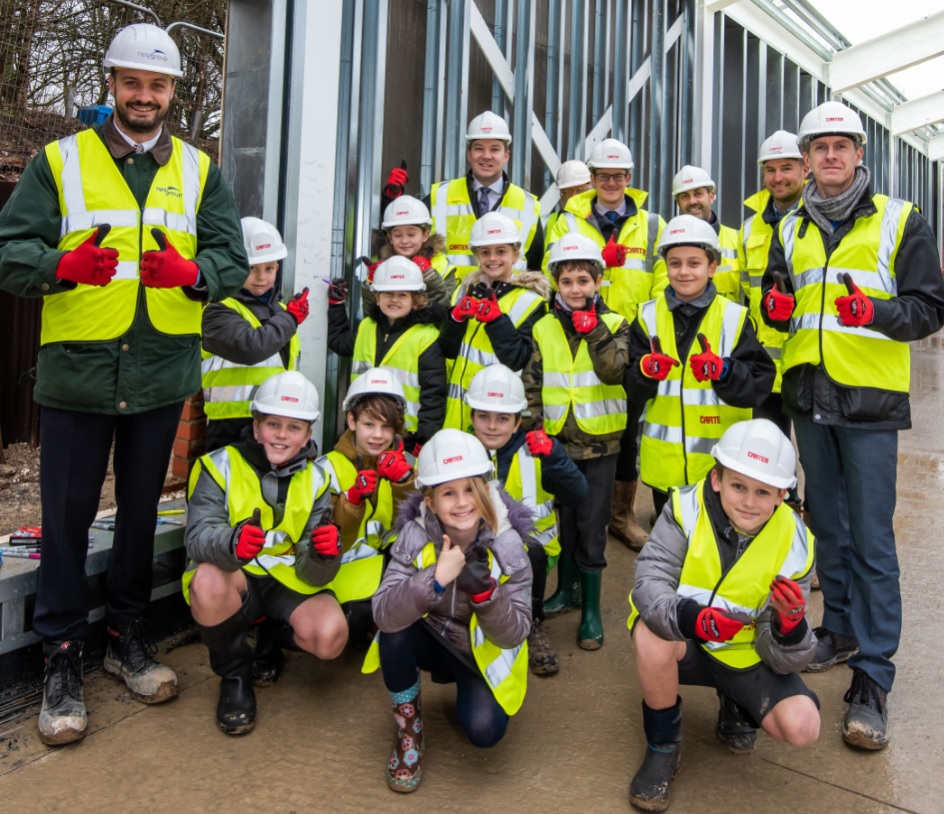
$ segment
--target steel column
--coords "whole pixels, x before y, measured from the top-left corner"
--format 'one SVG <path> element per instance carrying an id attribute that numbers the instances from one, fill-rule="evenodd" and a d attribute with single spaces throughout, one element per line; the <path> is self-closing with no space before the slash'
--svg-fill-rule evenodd
<path id="1" fill-rule="evenodd" d="M 445 113 L 445 150 L 444 171 L 445 177 L 451 178 L 463 175 L 465 171 L 464 135 L 467 125 L 470 19 L 469 0 L 450 0 L 448 9 L 446 86 Z"/>
<path id="2" fill-rule="evenodd" d="M 516 5 L 515 42 L 515 89 L 513 111 L 513 124 L 514 146 L 511 173 L 512 182 L 526 189 L 530 189 L 531 173 L 531 128 L 533 101 L 533 87 L 534 39 L 532 32 L 535 26 L 536 4 L 519 0 Z"/>

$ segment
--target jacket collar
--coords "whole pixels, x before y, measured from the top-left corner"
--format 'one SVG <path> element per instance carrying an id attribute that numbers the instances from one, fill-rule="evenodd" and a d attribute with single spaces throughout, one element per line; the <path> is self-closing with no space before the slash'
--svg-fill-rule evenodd
<path id="1" fill-rule="evenodd" d="M 102 126 L 100 133 L 112 157 L 116 159 L 122 159 L 134 153 L 134 148 L 130 146 L 118 131 L 117 127 L 114 123 L 114 114 L 111 114 Z M 173 145 L 169 131 L 165 124 L 162 128 L 157 144 L 148 152 L 159 166 L 165 166 L 169 161 L 172 155 Z"/>

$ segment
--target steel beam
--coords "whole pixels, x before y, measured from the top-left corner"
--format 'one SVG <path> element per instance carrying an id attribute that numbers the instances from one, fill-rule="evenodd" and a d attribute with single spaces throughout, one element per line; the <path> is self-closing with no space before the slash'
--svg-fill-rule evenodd
<path id="1" fill-rule="evenodd" d="M 515 39 L 515 88 L 512 131 L 515 141 L 511 172 L 512 182 L 525 189 L 530 189 L 531 173 L 531 125 L 533 117 L 533 73 L 535 38 L 531 35 L 535 27 L 536 4 L 519 0 L 516 4 Z"/>
<path id="2" fill-rule="evenodd" d="M 889 127 L 893 135 L 898 135 L 939 122 L 944 121 L 944 90 L 898 105 L 890 114 Z"/>
<path id="3" fill-rule="evenodd" d="M 928 143 L 928 157 L 930 161 L 944 161 L 944 134 L 930 139 Z M 942 172 L 944 172 L 944 167 L 942 167 Z"/>
<path id="4" fill-rule="evenodd" d="M 447 41 L 447 60 L 445 111 L 445 154 L 444 167 L 445 177 L 452 178 L 465 175 L 465 163 L 464 136 L 468 118 L 468 89 L 470 22 L 470 6 L 475 7 L 474 0 L 451 0 L 448 6 Z"/>

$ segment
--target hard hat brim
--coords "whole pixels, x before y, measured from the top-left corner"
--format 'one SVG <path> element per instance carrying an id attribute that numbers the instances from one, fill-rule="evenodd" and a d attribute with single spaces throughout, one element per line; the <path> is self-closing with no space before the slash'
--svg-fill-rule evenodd
<path id="1" fill-rule="evenodd" d="M 515 405 L 497 405 L 491 402 L 471 397 L 467 394 L 465 399 L 466 403 L 471 409 L 489 412 L 512 414 L 517 414 L 523 412 L 527 406 L 527 401 L 516 402 Z"/>
<path id="2" fill-rule="evenodd" d="M 757 477 L 757 472 L 753 470 L 749 470 L 743 463 L 732 458 L 719 449 L 719 445 L 717 443 L 712 450 L 712 457 L 726 468 L 745 476 L 779 489 L 789 489 L 795 486 L 797 481 L 795 476 L 789 478 L 785 477 L 767 476 L 763 478 Z"/>
<path id="3" fill-rule="evenodd" d="M 181 70 L 169 68 L 160 69 L 157 65 L 146 66 L 138 63 L 133 63 L 118 59 L 112 58 L 108 58 L 103 61 L 103 67 L 107 70 L 114 68 L 122 68 L 147 71 L 160 74 L 172 76 L 177 79 L 182 78 L 184 74 Z"/>

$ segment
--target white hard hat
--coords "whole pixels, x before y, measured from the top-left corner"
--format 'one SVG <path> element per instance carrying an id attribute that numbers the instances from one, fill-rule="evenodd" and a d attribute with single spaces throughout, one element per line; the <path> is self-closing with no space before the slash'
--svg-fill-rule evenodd
<path id="1" fill-rule="evenodd" d="M 414 225 L 431 227 L 432 219 L 428 208 L 420 199 L 407 195 L 401 195 L 391 202 L 384 211 L 381 227 L 386 230 L 401 225 Z"/>
<path id="2" fill-rule="evenodd" d="M 586 163 L 591 170 L 609 168 L 631 170 L 634 166 L 633 158 L 630 150 L 626 145 L 616 139 L 609 138 L 602 141 L 594 146 Z"/>
<path id="3" fill-rule="evenodd" d="M 118 68 L 126 68 L 141 69 L 173 76 L 178 78 L 183 76 L 179 49 L 168 33 L 156 25 L 145 23 L 136 23 L 121 29 L 113 38 L 104 58 L 103 63 L 105 69 Z"/>
<path id="4" fill-rule="evenodd" d="M 515 221 L 500 212 L 488 212 L 476 221 L 472 228 L 469 243 L 471 248 L 493 245 L 519 245 L 521 241 L 520 231 Z"/>
<path id="5" fill-rule="evenodd" d="M 366 396 L 378 394 L 389 396 L 396 401 L 401 410 L 406 410 L 407 403 L 402 386 L 392 371 L 384 367 L 375 367 L 367 370 L 353 381 L 342 404 L 342 410 L 346 412 L 352 409 L 359 400 Z"/>
<path id="6" fill-rule="evenodd" d="M 558 264 L 571 261 L 587 261 L 596 265 L 601 269 L 605 267 L 600 247 L 594 240 L 578 232 L 569 232 L 552 244 L 548 261 L 548 269 L 552 274 Z"/>
<path id="7" fill-rule="evenodd" d="M 486 111 L 473 118 L 469 124 L 466 135 L 466 143 L 481 139 L 494 139 L 504 141 L 507 146 L 511 144 L 512 138 L 506 121 L 500 116 L 490 111 Z"/>
<path id="8" fill-rule="evenodd" d="M 802 160 L 803 156 L 799 149 L 796 135 L 784 130 L 778 130 L 766 139 L 760 146 L 757 164 L 762 165 L 768 160 L 779 159 L 798 159 Z"/>
<path id="9" fill-rule="evenodd" d="M 556 186 L 558 190 L 589 184 L 591 180 L 590 172 L 588 167 L 584 162 L 577 160 L 569 160 L 561 164 L 556 176 Z"/>
<path id="10" fill-rule="evenodd" d="M 716 186 L 708 172 L 701 168 L 690 165 L 685 165 L 676 174 L 673 179 L 672 186 L 672 192 L 673 198 L 684 191 L 701 188 L 707 188 L 711 190 L 715 190 Z"/>
<path id="11" fill-rule="evenodd" d="M 414 291 L 425 291 L 426 285 L 422 273 L 417 265 L 411 260 L 405 257 L 397 255 L 389 258 L 381 263 L 375 271 L 371 290 L 375 292 Z"/>
<path id="12" fill-rule="evenodd" d="M 440 430 L 422 447 L 417 460 L 417 470 L 416 485 L 422 488 L 435 486 L 449 481 L 486 474 L 492 471 L 492 463 L 483 445 L 474 435 L 450 428 Z"/>
<path id="13" fill-rule="evenodd" d="M 471 409 L 505 413 L 518 413 L 524 410 L 527 405 L 524 388 L 521 378 L 506 366 L 496 363 L 483 368 L 474 375 L 465 396 L 465 401 Z"/>
<path id="14" fill-rule="evenodd" d="M 772 421 L 765 419 L 753 419 L 739 422 L 728 428 L 712 449 L 711 455 L 725 467 L 779 489 L 789 489 L 795 485 L 796 456 L 791 442 Z"/>
<path id="15" fill-rule="evenodd" d="M 243 241 L 250 265 L 262 264 L 274 262 L 286 258 L 288 253 L 277 228 L 265 221 L 255 217 L 243 217 L 241 221 Z"/>
<path id="16" fill-rule="evenodd" d="M 797 139 L 800 150 L 808 151 L 810 141 L 816 137 L 830 135 L 840 135 L 852 138 L 858 146 L 866 145 L 866 134 L 860 117 L 849 107 L 839 102 L 833 101 L 828 101 L 809 111 L 802 119 Z"/>
<path id="17" fill-rule="evenodd" d="M 321 417 L 318 392 L 315 387 L 304 375 L 297 371 L 285 371 L 272 376 L 258 387 L 251 403 L 251 410 L 262 414 L 296 418 L 312 422 L 316 421 Z"/>
<path id="18" fill-rule="evenodd" d="M 667 223 L 662 232 L 658 247 L 660 254 L 665 257 L 669 249 L 675 246 L 697 246 L 709 252 L 717 263 L 721 260 L 721 249 L 719 239 L 713 227 L 707 222 L 692 215 L 682 214 L 673 218 Z"/>

